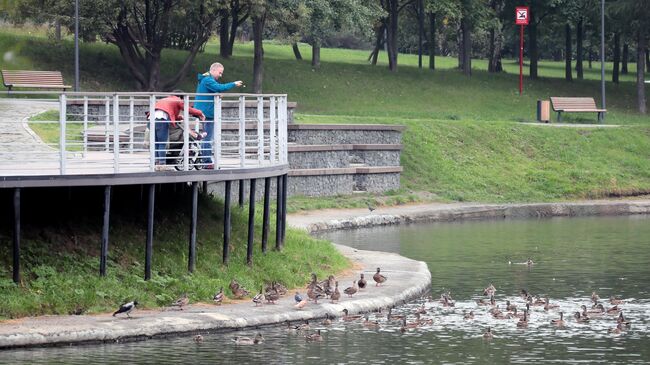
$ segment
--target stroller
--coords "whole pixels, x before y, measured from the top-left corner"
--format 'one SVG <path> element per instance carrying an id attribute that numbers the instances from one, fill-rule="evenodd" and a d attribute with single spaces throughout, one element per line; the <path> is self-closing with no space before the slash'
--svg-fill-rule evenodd
<path id="1" fill-rule="evenodd" d="M 169 143 L 167 155 L 167 165 L 173 165 L 176 170 L 183 170 L 183 162 L 186 146 L 188 150 L 188 164 L 190 170 L 194 169 L 198 170 L 201 169 L 200 159 L 201 151 L 201 141 L 207 136 L 207 132 L 200 130 L 200 121 L 194 117 L 188 123 L 190 128 L 189 133 L 189 142 L 187 146 L 184 145 L 184 124 L 181 120 L 174 125 L 170 125 L 169 134 Z"/>

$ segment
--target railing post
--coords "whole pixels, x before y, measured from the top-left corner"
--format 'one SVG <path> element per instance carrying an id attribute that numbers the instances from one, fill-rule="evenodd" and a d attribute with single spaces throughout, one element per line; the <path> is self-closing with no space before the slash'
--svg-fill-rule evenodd
<path id="1" fill-rule="evenodd" d="M 270 122 L 269 126 L 270 132 L 269 140 L 270 150 L 270 159 L 272 164 L 279 160 L 279 157 L 276 161 L 276 100 L 276 96 L 271 96 L 269 102 L 269 118 Z"/>
<path id="2" fill-rule="evenodd" d="M 110 149 L 109 134 L 108 127 L 110 123 L 110 101 L 109 97 L 105 97 L 105 122 L 104 126 L 105 138 L 105 150 L 107 153 Z"/>
<path id="3" fill-rule="evenodd" d="M 65 94 L 61 94 L 59 99 L 60 99 L 59 129 L 59 147 L 60 151 L 59 155 L 60 161 L 60 174 L 63 175 L 66 173 L 66 122 L 67 102 Z"/>
<path id="4" fill-rule="evenodd" d="M 286 109 L 287 105 L 286 100 L 286 96 L 281 96 L 279 99 L 279 119 L 278 126 L 280 157 L 280 163 L 285 164 L 287 163 L 287 116 Z"/>
<path id="5" fill-rule="evenodd" d="M 213 122 L 214 126 L 213 157 L 213 161 L 215 169 L 218 169 L 221 161 L 222 149 L 221 143 L 222 137 L 222 99 L 220 95 L 214 95 L 214 120 Z"/>
<path id="6" fill-rule="evenodd" d="M 183 170 L 188 172 L 189 168 L 189 109 L 189 95 L 185 95 L 183 99 L 184 104 L 183 115 L 183 123 L 184 127 L 183 134 L 183 142 L 184 140 L 183 149 Z"/>
<path id="7" fill-rule="evenodd" d="M 155 158 L 156 160 L 155 151 L 155 95 L 151 94 L 149 100 L 149 141 L 150 163 L 150 171 L 155 171 Z"/>
<path id="8" fill-rule="evenodd" d="M 263 97 L 258 96 L 257 101 L 257 122 L 258 152 L 257 150 L 258 158 L 258 165 L 261 166 L 264 160 L 264 131 L 263 126 L 264 120 L 263 115 L 264 117 L 263 101 L 264 103 Z"/>
<path id="9" fill-rule="evenodd" d="M 239 118 L 240 116 L 239 125 L 239 146 L 240 164 L 241 168 L 245 166 L 245 147 L 246 149 L 245 142 L 245 97 L 240 95 L 239 100 Z"/>
<path id="10" fill-rule="evenodd" d="M 119 151 L 120 147 L 119 146 L 120 141 L 119 118 L 119 96 L 114 94 L 113 101 L 113 121 L 114 125 L 113 132 L 113 137 L 114 159 L 114 173 L 119 173 Z"/>
<path id="11" fill-rule="evenodd" d="M 87 133 L 88 127 L 88 97 L 84 95 L 83 102 L 83 147 L 84 157 L 86 156 L 85 155 L 88 151 L 88 131 Z"/>
<path id="12" fill-rule="evenodd" d="M 132 95 L 129 99 L 129 149 L 129 153 L 133 153 L 134 145 L 134 99 Z"/>

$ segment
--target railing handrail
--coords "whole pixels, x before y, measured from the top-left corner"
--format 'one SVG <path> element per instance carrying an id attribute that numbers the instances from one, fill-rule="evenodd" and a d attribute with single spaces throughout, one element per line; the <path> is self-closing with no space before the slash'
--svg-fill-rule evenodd
<path id="1" fill-rule="evenodd" d="M 253 93 L 235 93 L 231 92 L 219 93 L 195 93 L 185 92 L 181 93 L 149 91 L 150 92 L 140 92 L 136 91 L 130 92 L 126 91 L 114 92 L 100 92 L 92 91 L 88 92 L 80 91 L 77 92 L 73 91 L 12 91 L 8 95 L 47 95 L 58 96 L 62 94 L 69 96 L 116 96 L 114 95 L 123 96 L 148 96 L 152 95 L 161 96 L 179 95 L 200 96 L 212 96 L 217 95 L 237 97 L 241 96 L 250 97 L 264 97 L 264 98 L 273 96 L 276 97 L 285 97 L 289 94 L 273 93 L 263 93 L 259 94 Z"/>

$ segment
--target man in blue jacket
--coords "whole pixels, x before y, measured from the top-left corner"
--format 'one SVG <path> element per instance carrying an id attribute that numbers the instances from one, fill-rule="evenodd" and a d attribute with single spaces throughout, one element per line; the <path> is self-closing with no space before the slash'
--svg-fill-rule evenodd
<path id="1" fill-rule="evenodd" d="M 210 95 L 196 95 L 194 108 L 201 110 L 207 119 L 204 124 L 204 128 L 207 133 L 201 148 L 201 153 L 206 169 L 214 169 L 214 162 L 212 159 L 212 148 L 214 129 L 214 98 Z M 237 81 L 223 84 L 217 81 L 222 75 L 225 67 L 220 63 L 213 63 L 209 71 L 203 74 L 198 74 L 198 82 L 196 94 L 219 93 L 244 85 L 242 81 Z"/>

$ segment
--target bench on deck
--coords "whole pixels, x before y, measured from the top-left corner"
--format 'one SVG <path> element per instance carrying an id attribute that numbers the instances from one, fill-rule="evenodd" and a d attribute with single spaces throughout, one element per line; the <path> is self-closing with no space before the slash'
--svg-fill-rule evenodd
<path id="1" fill-rule="evenodd" d="M 557 121 L 561 123 L 561 112 L 593 112 L 597 113 L 599 122 L 602 122 L 604 113 L 606 112 L 606 109 L 601 109 L 597 108 L 594 98 L 588 97 L 551 97 L 550 99 L 553 110 L 558 113 Z"/>
<path id="2" fill-rule="evenodd" d="M 26 88 L 49 89 L 61 89 L 64 91 L 72 87 L 64 84 L 62 75 L 60 71 L 40 71 L 18 70 L 2 70 L 3 83 L 6 88 L 7 86 L 9 93 L 13 87 Z"/>

